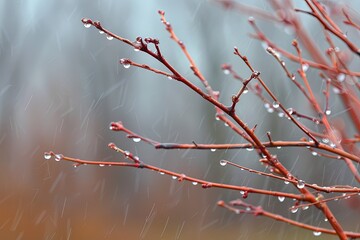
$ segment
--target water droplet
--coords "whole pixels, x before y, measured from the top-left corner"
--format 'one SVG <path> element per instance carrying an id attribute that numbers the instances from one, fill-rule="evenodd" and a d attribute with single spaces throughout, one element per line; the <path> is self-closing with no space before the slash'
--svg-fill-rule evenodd
<path id="1" fill-rule="evenodd" d="M 294 81 L 296 80 L 296 76 L 294 75 L 292 75 L 291 80 Z"/>
<path id="2" fill-rule="evenodd" d="M 124 150 L 124 152 L 126 158 L 130 156 L 130 152 L 126 150 L 125 152 Z"/>
<path id="3" fill-rule="evenodd" d="M 282 147 L 281 146 L 277 146 L 277 149 L 281 149 Z"/>
<path id="4" fill-rule="evenodd" d="M 99 167 L 104 167 L 106 165 L 104 164 L 99 164 Z"/>
<path id="5" fill-rule="evenodd" d="M 166 77 L 170 80 L 174 79 L 170 76 Z"/>
<path id="6" fill-rule="evenodd" d="M 270 106 L 270 104 L 269 103 L 265 103 L 264 106 L 267 110 Z"/>
<path id="7" fill-rule="evenodd" d="M 323 220 L 326 222 L 329 220 L 326 218 Z"/>
<path id="8" fill-rule="evenodd" d="M 109 128 L 109 130 L 114 130 L 114 127 L 110 125 Z"/>
<path id="9" fill-rule="evenodd" d="M 91 24 L 86 22 L 85 24 L 84 22 L 84 27 L 86 28 L 90 28 L 91 26 Z"/>
<path id="10" fill-rule="evenodd" d="M 299 180 L 297 183 L 297 187 L 300 189 L 304 188 L 305 186 L 305 182 L 303 180 Z"/>
<path id="11" fill-rule="evenodd" d="M 275 101 L 274 101 L 272 105 L 274 107 L 272 108 L 276 108 L 275 109 L 279 107 L 279 103 Z"/>
<path id="12" fill-rule="evenodd" d="M 215 118 L 216 121 L 219 121 L 220 119 L 217 115 Z"/>
<path id="13" fill-rule="evenodd" d="M 235 214 L 240 214 L 242 212 L 238 209 L 236 209 L 234 210 Z"/>
<path id="14" fill-rule="evenodd" d="M 141 140 L 141 138 L 132 138 L 132 140 L 136 143 L 140 142 Z"/>
<path id="15" fill-rule="evenodd" d="M 253 151 L 254 149 L 255 148 L 251 146 L 251 147 L 246 148 L 247 151 Z"/>
<path id="16" fill-rule="evenodd" d="M 337 79 L 339 82 L 343 82 L 345 80 L 346 76 L 344 73 L 341 73 L 337 75 Z"/>
<path id="17" fill-rule="evenodd" d="M 242 195 L 246 194 L 244 193 L 246 192 L 241 190 L 240 193 Z"/>
<path id="18" fill-rule="evenodd" d="M 130 68 L 131 65 L 129 63 L 125 63 L 124 62 L 123 67 L 127 69 Z"/>
<path id="19" fill-rule="evenodd" d="M 47 160 L 51 159 L 52 155 L 48 152 L 45 152 L 44 154 L 44 158 Z"/>
<path id="20" fill-rule="evenodd" d="M 296 207 L 292 207 L 291 209 L 291 213 L 296 213 L 298 210 L 298 208 Z"/>
<path id="21" fill-rule="evenodd" d="M 139 157 L 138 156 L 134 156 L 134 160 L 136 161 L 140 161 Z"/>
<path id="22" fill-rule="evenodd" d="M 247 94 L 249 92 L 248 88 L 245 88 L 243 92 L 243 94 Z"/>
<path id="23" fill-rule="evenodd" d="M 269 108 L 267 109 L 268 113 L 273 113 L 274 111 L 274 109 L 273 108 Z"/>
<path id="24" fill-rule="evenodd" d="M 99 34 L 104 34 L 104 31 L 100 30 L 99 29 Z"/>
<path id="25" fill-rule="evenodd" d="M 293 108 L 288 108 L 287 111 L 290 115 L 292 115 L 294 111 Z"/>
<path id="26" fill-rule="evenodd" d="M 210 149 L 211 152 L 215 152 L 217 150 L 215 149 Z"/>
<path id="27" fill-rule="evenodd" d="M 161 174 L 159 175 L 164 175 L 166 173 L 162 172 L 158 172 Z"/>
<path id="28" fill-rule="evenodd" d="M 114 37 L 110 35 L 108 34 L 107 33 L 106 37 L 108 40 L 112 40 L 113 38 Z"/>
<path id="29" fill-rule="evenodd" d="M 303 205 L 302 210 L 306 210 L 310 208 L 309 207 L 308 205 L 305 206 L 304 207 Z"/>
<path id="30" fill-rule="evenodd" d="M 229 69 L 225 69 L 224 68 L 223 73 L 226 75 L 230 74 L 230 70 Z"/>
<path id="31" fill-rule="evenodd" d="M 289 183 L 289 181 L 284 181 L 284 184 L 288 185 Z"/>
<path id="32" fill-rule="evenodd" d="M 63 159 L 63 155 L 61 154 L 56 154 L 55 157 L 55 161 L 59 161 Z"/>
<path id="33" fill-rule="evenodd" d="M 283 116 L 284 118 L 284 113 L 283 112 L 279 112 L 278 115 L 278 117 L 282 118 Z"/>
<path id="34" fill-rule="evenodd" d="M 302 64 L 302 69 L 305 73 L 309 68 L 309 65 L 307 63 L 303 63 L 305 64 Z"/>
<path id="35" fill-rule="evenodd" d="M 314 156 L 317 156 L 319 154 L 317 152 L 313 151 L 310 153 Z"/>
<path id="36" fill-rule="evenodd" d="M 220 165 L 222 166 L 226 166 L 227 165 L 227 161 L 225 160 L 220 160 Z"/>
<path id="37" fill-rule="evenodd" d="M 198 186 L 198 182 L 192 182 L 192 185 L 196 186 L 197 184 Z"/>
<path id="38" fill-rule="evenodd" d="M 336 144 L 331 142 L 330 145 L 333 149 L 334 148 L 336 147 Z"/>
<path id="39" fill-rule="evenodd" d="M 330 115 L 331 114 L 331 110 L 327 109 L 325 112 L 326 115 Z"/>
<path id="40" fill-rule="evenodd" d="M 329 143 L 331 141 L 327 138 L 323 138 L 322 141 L 324 143 Z"/>
<path id="41" fill-rule="evenodd" d="M 177 176 L 172 176 L 172 179 L 176 180 L 177 178 Z"/>
<path id="42" fill-rule="evenodd" d="M 285 199 L 285 197 L 283 196 L 278 196 L 278 200 L 281 202 L 283 202 Z"/>
<path id="43" fill-rule="evenodd" d="M 230 126 L 225 122 L 224 125 L 226 127 Z"/>
<path id="44" fill-rule="evenodd" d="M 334 86 L 333 91 L 335 94 L 340 94 L 340 89 L 335 87 Z"/>
<path id="45" fill-rule="evenodd" d="M 315 231 L 313 233 L 314 236 L 319 236 L 323 233 L 321 232 L 319 232 Z"/>

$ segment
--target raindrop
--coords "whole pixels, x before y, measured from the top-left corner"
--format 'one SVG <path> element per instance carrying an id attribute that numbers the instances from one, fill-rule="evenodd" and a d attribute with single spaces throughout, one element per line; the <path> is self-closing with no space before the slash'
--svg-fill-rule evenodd
<path id="1" fill-rule="evenodd" d="M 337 75 L 337 79 L 339 82 L 343 82 L 345 79 L 346 75 L 343 73 L 341 73 Z"/>
<path id="2" fill-rule="evenodd" d="M 192 185 L 196 186 L 197 184 L 198 186 L 198 182 L 192 182 Z"/>
<path id="3" fill-rule="evenodd" d="M 323 138 L 322 141 L 324 143 L 329 143 L 330 142 L 328 138 Z"/>
<path id="4" fill-rule="evenodd" d="M 297 187 L 300 189 L 304 188 L 305 186 L 305 182 L 303 180 L 299 180 L 297 183 Z"/>
<path id="5" fill-rule="evenodd" d="M 100 30 L 99 29 L 99 34 L 104 34 L 104 31 Z"/>
<path id="6" fill-rule="evenodd" d="M 104 167 L 106 165 L 104 164 L 99 164 L 100 167 Z"/>
<path id="7" fill-rule="evenodd" d="M 335 87 L 334 86 L 333 91 L 335 94 L 340 94 L 340 89 Z"/>
<path id="8" fill-rule="evenodd" d="M 318 154 L 318 153 L 314 151 L 313 150 L 311 154 L 314 156 L 317 156 Z"/>
<path id="9" fill-rule="evenodd" d="M 243 195 L 245 194 L 245 191 L 240 191 L 240 194 Z"/>
<path id="10" fill-rule="evenodd" d="M 287 111 L 290 115 L 292 115 L 294 111 L 293 108 L 288 108 Z"/>
<path id="11" fill-rule="evenodd" d="M 130 156 L 130 152 L 126 150 L 125 152 L 124 150 L 124 153 L 126 157 L 126 158 Z"/>
<path id="12" fill-rule="evenodd" d="M 170 80 L 172 80 L 172 77 L 170 76 L 166 77 Z"/>
<path id="13" fill-rule="evenodd" d="M 272 105 L 274 107 L 272 108 L 276 108 L 275 109 L 279 107 L 279 103 L 276 101 L 274 101 Z"/>
<path id="14" fill-rule="evenodd" d="M 225 160 L 220 160 L 220 165 L 222 166 L 226 166 L 227 165 L 227 161 Z"/>
<path id="15" fill-rule="evenodd" d="M 220 119 L 217 115 L 215 118 L 216 121 L 219 121 Z"/>
<path id="16" fill-rule="evenodd" d="M 211 152 L 215 152 L 217 150 L 215 149 L 210 149 Z"/>
<path id="17" fill-rule="evenodd" d="M 110 35 L 108 34 L 107 33 L 106 37 L 108 40 L 112 40 L 113 38 L 114 37 Z"/>
<path id="18" fill-rule="evenodd" d="M 277 149 L 281 149 L 281 146 L 277 146 Z"/>
<path id="19" fill-rule="evenodd" d="M 278 196 L 278 200 L 281 202 L 283 202 L 285 199 L 285 197 L 283 196 Z"/>
<path id="20" fill-rule="evenodd" d="M 172 176 L 172 179 L 176 180 L 177 178 L 177 176 Z"/>
<path id="21" fill-rule="evenodd" d="M 333 149 L 334 148 L 336 147 L 336 144 L 331 142 L 330 145 Z"/>
<path id="22" fill-rule="evenodd" d="M 166 173 L 162 172 L 158 172 L 161 174 L 159 175 L 164 175 Z"/>
<path id="23" fill-rule="evenodd" d="M 114 128 L 111 124 L 109 127 L 109 130 L 114 130 Z"/>
<path id="24" fill-rule="evenodd" d="M 284 181 L 284 184 L 288 185 L 289 183 L 289 181 Z"/>
<path id="25" fill-rule="evenodd" d="M 267 109 L 268 113 L 273 113 L 274 111 L 274 109 L 273 108 L 269 108 Z"/>
<path id="26" fill-rule="evenodd" d="M 141 138 L 132 138 L 132 140 L 136 143 L 140 142 L 141 140 Z"/>
<path id="27" fill-rule="evenodd" d="M 284 118 L 284 113 L 283 112 L 279 112 L 278 115 L 278 117 L 282 118 L 283 116 Z"/>
<path id="28" fill-rule="evenodd" d="M 264 106 L 267 110 L 270 106 L 270 104 L 269 103 L 265 103 Z"/>
<path id="29" fill-rule="evenodd" d="M 307 63 L 303 63 L 305 64 L 302 64 L 302 69 L 305 73 L 309 68 L 309 65 Z"/>
<path id="30" fill-rule="evenodd" d="M 226 127 L 230 126 L 225 122 L 224 125 Z"/>
<path id="31" fill-rule="evenodd" d="M 47 160 L 51 159 L 52 155 L 50 153 L 46 152 L 44 154 L 44 158 Z"/>
<path id="32" fill-rule="evenodd" d="M 319 232 L 315 231 L 313 233 L 314 236 L 319 236 L 323 233 L 321 232 Z"/>
<path id="33" fill-rule="evenodd" d="M 238 209 L 233 210 L 235 211 L 235 214 L 240 214 L 242 212 Z"/>
<path id="34" fill-rule="evenodd" d="M 249 92 L 248 88 L 245 88 L 243 92 L 243 94 L 247 94 Z"/>
<path id="35" fill-rule="evenodd" d="M 326 115 L 330 115 L 331 114 L 331 110 L 327 109 L 325 112 Z"/>
<path id="36" fill-rule="evenodd" d="M 302 210 L 306 210 L 310 208 L 309 207 L 308 205 L 305 206 L 304 207 L 303 205 Z"/>
<path id="37" fill-rule="evenodd" d="M 138 156 L 135 156 L 134 159 L 135 161 L 139 161 L 140 160 Z"/>
<path id="38" fill-rule="evenodd" d="M 323 220 L 326 222 L 329 220 L 326 218 Z"/>
<path id="39" fill-rule="evenodd" d="M 296 207 L 292 207 L 291 209 L 291 213 L 296 213 L 298 210 L 298 208 Z"/>
<path id="40" fill-rule="evenodd" d="M 255 148 L 251 146 L 251 147 L 246 148 L 247 151 L 253 151 L 254 149 Z"/>
<path id="41" fill-rule="evenodd" d="M 55 161 L 59 161 L 63 159 L 63 155 L 61 154 L 56 154 L 55 157 Z"/>
<path id="42" fill-rule="evenodd" d="M 139 48 L 135 47 L 134 50 L 135 52 L 139 52 L 141 50 Z"/>
<path id="43" fill-rule="evenodd" d="M 128 69 L 129 67 L 130 69 L 131 64 L 127 61 L 125 59 L 121 59 L 120 61 L 124 68 Z"/>
<path id="44" fill-rule="evenodd" d="M 91 25 L 88 21 L 88 19 L 83 19 L 84 23 L 84 27 L 86 28 L 90 28 L 91 26 Z"/>
<path id="45" fill-rule="evenodd" d="M 226 75 L 230 74 L 230 70 L 229 69 L 225 69 L 224 68 L 223 73 Z"/>

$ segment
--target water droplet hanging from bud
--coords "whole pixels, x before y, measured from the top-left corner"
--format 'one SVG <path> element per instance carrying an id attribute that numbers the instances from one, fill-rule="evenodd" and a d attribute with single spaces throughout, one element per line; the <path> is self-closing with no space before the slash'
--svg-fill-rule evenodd
<path id="1" fill-rule="evenodd" d="M 44 158 L 47 160 L 51 159 L 52 155 L 48 152 L 45 152 L 44 154 Z"/>
<path id="2" fill-rule="evenodd" d="M 220 165 L 222 166 L 226 166 L 227 165 L 227 161 L 225 160 L 220 160 Z"/>

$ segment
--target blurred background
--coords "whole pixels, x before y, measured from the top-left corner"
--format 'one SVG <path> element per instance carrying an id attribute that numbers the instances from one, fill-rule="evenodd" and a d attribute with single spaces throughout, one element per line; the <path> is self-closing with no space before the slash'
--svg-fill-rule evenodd
<path id="1" fill-rule="evenodd" d="M 292 186 L 230 167 L 221 167 L 218 160 L 227 159 L 248 167 L 263 170 L 254 151 L 239 150 L 215 151 L 156 150 L 142 142 L 135 143 L 124 134 L 109 131 L 109 122 L 121 120 L 128 129 L 160 142 L 201 143 L 239 143 L 244 141 L 220 122 L 215 120 L 215 110 L 211 105 L 179 83 L 133 67 L 125 69 L 118 62 L 121 57 L 164 69 L 152 59 L 115 40 L 109 41 L 94 28 L 85 29 L 80 20 L 85 17 L 101 21 L 103 26 L 121 36 L 134 40 L 137 36 L 158 38 L 163 54 L 174 67 L 200 87 L 199 81 L 194 77 L 184 56 L 165 30 L 157 11 L 163 9 L 169 21 L 214 89 L 221 92 L 220 101 L 229 105 L 233 94 L 242 86 L 221 70 L 221 64 L 229 62 L 242 77 L 246 78 L 251 74 L 241 61 L 233 55 L 233 46 L 237 46 L 250 60 L 285 106 L 300 109 L 307 114 L 313 114 L 305 100 L 287 78 L 279 66 L 258 41 L 248 37 L 252 31 L 247 21 L 249 15 L 226 9 L 216 2 L 204 0 L 164 1 L 157 0 L 143 1 L 68 1 L 43 0 L 25 1 L 16 0 L 0 2 L 0 224 L 0 239 L 252 239 L 310 239 L 314 237 L 311 232 L 261 217 L 234 214 L 215 205 L 218 200 L 230 201 L 241 197 L 240 192 L 218 189 L 205 189 L 187 182 L 179 182 L 151 171 L 126 168 L 86 166 L 74 168 L 71 163 L 44 159 L 43 153 L 50 150 L 72 157 L 91 160 L 118 161 L 124 158 L 107 148 L 107 143 L 112 142 L 140 157 L 142 161 L 171 170 L 212 181 L 290 192 L 297 192 Z M 314 156 L 308 151 L 300 149 L 272 150 L 294 174 L 309 182 L 325 185 L 340 184 L 355 184 L 343 162 Z M 271 131 L 274 140 L 297 140 L 304 135 L 289 121 L 267 112 L 261 101 L 249 92 L 242 97 L 237 110 L 242 119 L 251 127 L 258 123 L 257 134 L 266 141 L 266 131 Z M 293 214 L 288 211 L 294 201 L 286 199 L 282 204 L 276 198 L 250 194 L 247 201 L 288 217 L 319 226 L 329 227 L 322 214 L 313 208 Z M 360 231 L 358 199 L 329 203 L 346 230 Z M 289 28 L 259 19 L 258 24 L 273 42 L 292 51 L 291 42 L 295 37 Z M 320 26 L 305 15 L 301 21 L 323 50 L 327 49 Z M 346 114 L 339 99 L 331 94 L 332 120 L 347 124 Z M 313 87 L 321 100 L 324 87 L 315 70 L 309 70 L 309 76 L 314 76 Z M 252 1 L 251 5 L 273 12 L 266 1 Z M 295 72 L 298 66 L 287 61 L 290 71 Z M 358 72 L 359 62 L 355 59 L 352 64 Z M 300 120 L 310 127 L 317 129 L 311 122 Z M 297 8 L 308 9 L 299 0 Z"/>

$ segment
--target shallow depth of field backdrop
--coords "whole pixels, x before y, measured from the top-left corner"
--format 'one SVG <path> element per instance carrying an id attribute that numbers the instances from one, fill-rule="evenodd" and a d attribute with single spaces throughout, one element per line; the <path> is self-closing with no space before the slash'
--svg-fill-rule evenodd
<path id="1" fill-rule="evenodd" d="M 17 0 L 0 2 L 0 239 L 234 239 L 304 239 L 314 238 L 311 232 L 260 217 L 236 215 L 215 205 L 218 200 L 232 200 L 240 197 L 239 192 L 215 189 L 206 189 L 175 181 L 168 177 L 147 170 L 112 167 L 81 166 L 75 169 L 70 162 L 44 161 L 43 152 L 48 150 L 83 159 L 114 160 L 122 157 L 106 147 L 110 141 L 138 155 L 143 161 L 205 179 L 269 189 L 281 184 L 281 189 L 291 186 L 227 166 L 221 167 L 218 160 L 225 158 L 253 168 L 260 168 L 256 153 L 243 150 L 215 151 L 156 150 L 144 143 L 134 143 L 122 133 L 110 132 L 108 123 L 122 120 L 129 129 L 161 142 L 233 143 L 244 141 L 215 119 L 214 108 L 181 84 L 134 67 L 125 70 L 118 62 L 120 58 L 128 58 L 155 66 L 160 66 L 154 60 L 115 40 L 109 41 L 94 28 L 86 29 L 80 21 L 84 16 L 101 22 L 103 26 L 121 36 L 134 40 L 137 36 L 158 38 L 165 57 L 188 78 L 200 85 L 189 68 L 188 62 L 176 44 L 170 39 L 156 10 L 163 9 L 179 37 L 185 44 L 213 88 L 222 92 L 221 100 L 228 104 L 240 85 L 222 72 L 221 63 L 231 63 L 242 76 L 248 77 L 249 73 L 242 62 L 232 54 L 234 45 L 247 56 L 285 106 L 306 109 L 294 86 L 290 84 L 284 73 L 272 57 L 266 53 L 260 42 L 248 37 L 252 31 L 247 22 L 248 15 L 226 10 L 214 2 L 202 0 L 170 1 L 113 1 L 23 1 Z M 309 181 L 332 184 L 349 182 L 351 178 L 345 165 L 335 161 L 324 161 L 319 157 L 315 158 L 307 150 L 289 149 L 276 153 L 286 161 L 285 165 Z M 262 102 L 250 93 L 241 98 L 240 116 L 250 125 L 258 124 L 257 132 L 271 131 L 274 139 L 295 139 L 300 133 L 289 121 L 266 112 Z M 311 209 L 292 214 L 287 209 L 292 203 L 279 203 L 276 198 L 250 194 L 248 201 L 311 224 L 326 226 L 320 213 Z M 330 203 L 337 208 L 333 211 L 347 230 L 359 231 L 359 208 L 350 207 L 352 200 Z M 258 24 L 272 41 L 286 49 L 291 49 L 291 40 L 295 37 L 286 29 L 258 19 Z M 318 24 L 310 16 L 302 16 L 303 23 L 320 46 L 324 40 Z M 332 117 L 346 118 L 339 99 L 331 98 Z M 271 10 L 266 1 L 253 1 L 252 5 Z M 316 93 L 321 96 L 321 80 L 318 85 L 313 85 Z M 298 65 L 287 62 L 290 70 L 296 71 Z M 309 71 L 309 76 L 317 76 L 316 72 Z M 297 3 L 299 8 L 306 8 L 305 4 Z M 353 66 L 360 63 L 355 59 Z"/>

